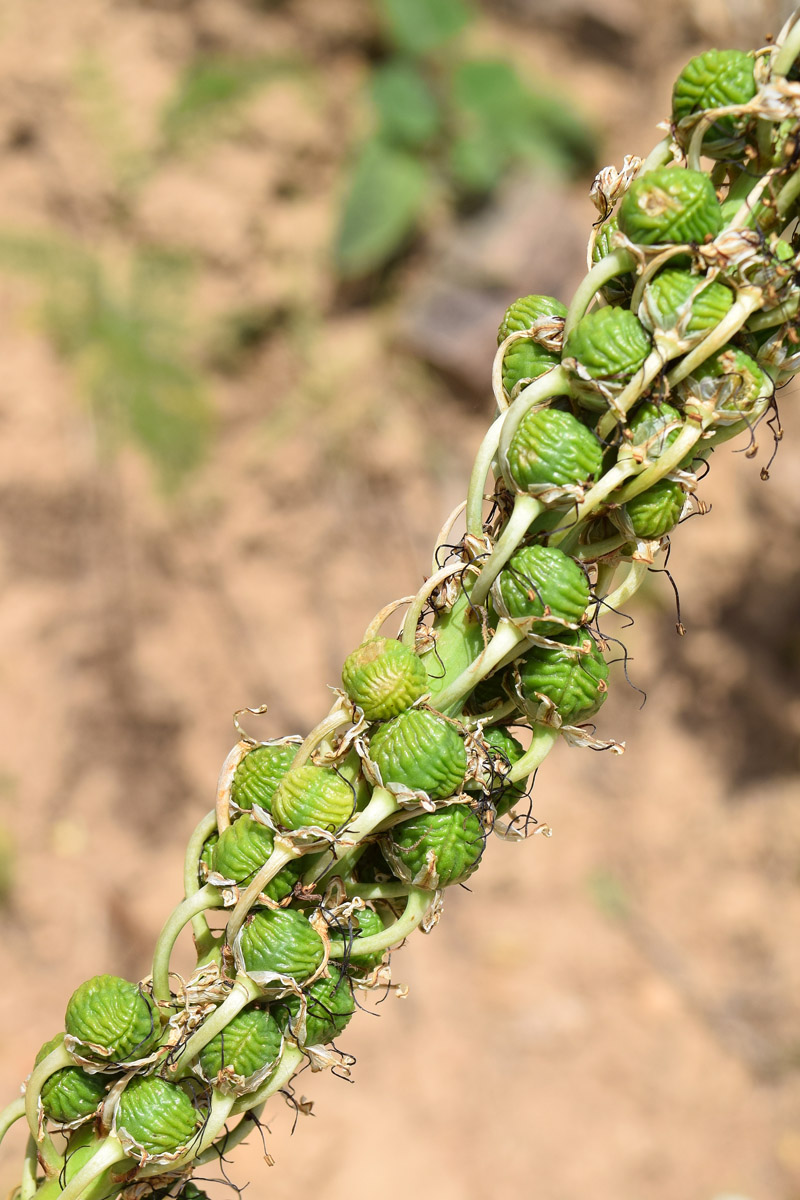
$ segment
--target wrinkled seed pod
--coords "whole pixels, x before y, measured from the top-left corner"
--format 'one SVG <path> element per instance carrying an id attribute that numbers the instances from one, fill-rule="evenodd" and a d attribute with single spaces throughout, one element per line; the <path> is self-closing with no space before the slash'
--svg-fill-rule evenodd
<path id="1" fill-rule="evenodd" d="M 291 766 L 299 748 L 295 743 L 276 743 L 257 747 L 247 753 L 238 766 L 234 775 L 230 796 L 241 809 L 248 810 L 255 804 L 267 811 L 271 811 L 271 801 L 278 785 Z"/>
<path id="2" fill-rule="evenodd" d="M 642 366 L 651 348 L 651 341 L 642 324 L 628 308 L 606 306 L 587 313 L 577 324 L 564 343 L 564 359 L 573 381 L 572 392 L 579 399 L 605 409 L 607 405 L 602 394 L 598 395 L 591 383 L 576 372 L 565 360 L 574 359 L 592 379 L 607 386 L 623 386 Z"/>
<path id="3" fill-rule="evenodd" d="M 709 237 L 714 238 L 722 228 L 722 214 L 712 181 L 706 174 L 686 168 L 665 168 L 650 170 L 635 180 L 624 196 L 619 209 L 618 218 L 620 228 L 632 242 L 647 245 L 685 243 L 702 243 Z"/>
<path id="4" fill-rule="evenodd" d="M 720 423 L 731 423 L 749 416 L 756 401 L 767 394 L 771 386 L 768 378 L 752 357 L 736 346 L 729 343 L 707 359 L 692 376 L 681 385 L 681 394 L 713 401 Z"/>
<path id="5" fill-rule="evenodd" d="M 369 937 L 383 932 L 384 925 L 380 916 L 374 909 L 367 907 L 354 914 L 354 939 L 350 959 L 351 964 L 362 969 L 372 969 L 380 964 L 384 956 L 385 951 L 376 951 L 366 954 L 359 954 L 358 949 L 359 938 Z"/>
<path id="6" fill-rule="evenodd" d="M 281 782 L 273 797 L 272 810 L 276 822 L 287 829 L 300 829 L 310 825 L 333 831 L 343 825 L 353 814 L 356 804 L 353 788 L 332 769 L 306 764 L 288 773 Z"/>
<path id="7" fill-rule="evenodd" d="M 625 507 L 628 518 L 637 536 L 650 539 L 661 537 L 676 526 L 683 510 L 687 496 L 679 483 L 665 478 L 627 502 Z"/>
<path id="8" fill-rule="evenodd" d="M 675 328 L 680 318 L 682 334 L 695 335 L 704 333 L 719 324 L 733 304 L 733 292 L 726 286 L 716 281 L 711 281 L 691 299 L 692 295 L 703 281 L 703 277 L 684 270 L 667 268 L 658 273 L 645 288 L 640 314 L 642 320 L 649 328 L 667 331 Z"/>
<path id="9" fill-rule="evenodd" d="M 48 1077 L 41 1089 L 41 1102 L 46 1118 L 61 1123 L 70 1123 L 86 1117 L 95 1111 L 105 1095 L 109 1077 L 98 1074 L 91 1074 L 77 1066 L 68 1066 L 57 1071 Z M 42 1046 L 35 1059 L 34 1066 L 39 1065 L 48 1054 L 63 1044 L 64 1034 L 58 1034 Z"/>
<path id="10" fill-rule="evenodd" d="M 255 820 L 250 814 L 245 814 L 233 822 L 219 837 L 213 861 L 213 870 L 225 878 L 240 885 L 248 883 L 267 861 L 273 851 L 273 835 L 269 829 Z M 276 876 L 265 885 L 264 891 L 272 900 L 279 901 L 290 893 L 302 869 L 299 860 L 286 865 Z"/>
<path id="11" fill-rule="evenodd" d="M 535 648 L 527 654 L 518 667 L 521 693 L 533 706 L 538 703 L 538 694 L 546 696 L 552 703 L 565 724 L 572 725 L 591 716 L 599 710 L 607 695 L 608 667 L 600 652 L 583 629 L 561 638 L 563 649 Z M 576 654 L 575 649 L 588 642 L 591 648 L 587 654 Z"/>
<path id="12" fill-rule="evenodd" d="M 329 977 L 321 977 L 305 990 L 307 999 L 306 1028 L 302 1046 L 317 1046 L 329 1044 L 344 1031 L 355 1011 L 355 1002 L 351 985 L 347 977 L 334 962 L 328 964 Z M 292 997 L 280 1002 L 280 1007 L 285 1009 L 290 1022 L 295 1022 L 300 1012 L 300 998 Z"/>
<path id="13" fill-rule="evenodd" d="M 537 294 L 532 294 L 518 299 L 507 309 L 499 326 L 497 339 L 498 345 L 513 332 L 520 332 L 530 329 L 534 322 L 542 317 L 554 317 L 565 318 L 567 314 L 566 306 L 554 297 Z"/>
<path id="14" fill-rule="evenodd" d="M 425 888 L 440 888 L 463 882 L 477 869 L 485 844 L 485 830 L 478 816 L 464 804 L 453 804 L 432 813 L 427 812 L 402 822 L 391 829 L 381 844 L 385 856 L 394 873 L 403 881 Z"/>
<path id="15" fill-rule="evenodd" d="M 402 643 L 394 639 L 376 637 L 364 643 L 351 653 L 345 661 L 342 673 L 343 687 L 349 698 L 362 709 L 367 720 L 385 719 L 400 714 L 428 690 L 428 675 L 422 660 Z"/>
<path id="16" fill-rule="evenodd" d="M 454 727 L 441 717 L 422 709 L 411 709 L 378 728 L 370 736 L 369 749 L 370 757 L 377 764 L 384 784 L 401 784 L 412 789 L 425 791 L 432 799 L 444 798 L 456 792 L 462 784 L 467 766 L 465 746 Z"/>
<path id="17" fill-rule="evenodd" d="M 681 415 L 677 409 L 665 402 L 656 403 L 651 401 L 645 401 L 636 410 L 630 422 L 630 430 L 632 437 L 632 444 L 636 446 L 646 446 L 648 459 L 655 460 L 675 441 L 680 432 Z"/>
<path id="18" fill-rule="evenodd" d="M 602 448 L 596 436 L 573 415 L 554 408 L 530 410 L 522 419 L 511 440 L 506 457 L 506 472 L 509 483 L 515 491 L 526 492 L 557 486 L 561 487 L 584 483 L 598 474 L 602 466 Z"/>
<path id="19" fill-rule="evenodd" d="M 157 1042 L 160 1031 L 160 1023 L 154 1004 L 138 985 L 112 975 L 98 975 L 81 984 L 69 1000 L 65 1017 L 65 1031 L 80 1041 L 84 1046 L 101 1047 L 106 1052 L 95 1051 L 102 1060 L 122 1061 L 133 1060 L 145 1057 Z"/>
<path id="20" fill-rule="evenodd" d="M 200 1051 L 199 1062 L 205 1079 L 213 1083 L 224 1070 L 240 1077 L 248 1078 L 262 1072 L 277 1061 L 282 1048 L 282 1034 L 279 1025 L 268 1010 L 256 1007 L 249 1007 L 236 1014 L 222 1031 Z"/>
<path id="21" fill-rule="evenodd" d="M 242 931 L 240 943 L 241 951 L 246 970 L 252 972 L 272 972 L 302 981 L 310 977 L 321 964 L 324 954 L 322 939 L 301 911 L 290 908 L 279 910 L 259 910 L 249 918 Z"/>
<path id="22" fill-rule="evenodd" d="M 133 1078 L 121 1094 L 115 1116 L 115 1128 L 118 1133 L 124 1131 L 132 1141 L 148 1155 L 173 1154 L 187 1146 L 195 1136 L 203 1116 L 194 1106 L 188 1093 L 181 1085 L 167 1082 L 155 1075 Z"/>
<path id="23" fill-rule="evenodd" d="M 482 737 L 488 748 L 492 759 L 499 762 L 504 770 L 515 765 L 524 755 L 524 748 L 505 726 L 491 726 L 483 730 Z M 505 782 L 499 772 L 491 786 L 490 797 L 498 816 L 504 816 L 524 794 L 526 790 L 526 781 L 522 780 L 517 783 Z"/>
<path id="24" fill-rule="evenodd" d="M 674 84 L 672 100 L 672 121 L 676 123 L 695 113 L 736 105 L 743 105 L 754 97 L 756 90 L 753 56 L 738 50 L 719 50 L 713 49 L 692 58 L 681 71 Z M 731 139 L 737 136 L 737 120 L 733 115 L 718 117 L 703 137 L 703 151 L 711 155 L 716 151 L 722 152 L 729 148 Z M 682 132 L 678 136 L 686 146 L 692 131 Z"/>
<path id="25" fill-rule="evenodd" d="M 577 562 L 558 548 L 532 544 L 515 552 L 499 576 L 498 585 L 502 599 L 511 617 L 518 618 L 535 617 L 544 619 L 536 622 L 532 631 L 543 636 L 556 635 L 564 630 L 563 625 L 543 618 L 545 609 L 549 609 L 552 616 L 573 624 L 580 623 L 589 602 L 589 585 L 586 575 Z"/>
<path id="26" fill-rule="evenodd" d="M 558 364 L 561 358 L 556 352 L 550 351 L 531 339 L 519 339 L 510 344 L 503 356 L 502 380 L 505 391 L 510 396 L 516 386 L 522 382 L 534 380 Z"/>

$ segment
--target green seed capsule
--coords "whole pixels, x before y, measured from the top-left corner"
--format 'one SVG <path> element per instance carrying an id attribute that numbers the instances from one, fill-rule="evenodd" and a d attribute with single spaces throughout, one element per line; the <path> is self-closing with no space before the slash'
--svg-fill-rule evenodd
<path id="1" fill-rule="evenodd" d="M 303 914 L 294 908 L 276 910 L 259 910 L 249 919 L 242 932 L 240 944 L 243 961 L 248 972 L 270 972 L 295 978 L 301 982 L 313 975 L 323 961 L 324 951 L 322 940 Z"/>
<path id="2" fill-rule="evenodd" d="M 657 403 L 647 400 L 637 408 L 630 422 L 630 429 L 633 445 L 645 448 L 648 458 L 654 461 L 658 459 L 667 447 L 671 445 L 679 435 L 682 418 L 677 409 L 665 402 Z"/>
<path id="3" fill-rule="evenodd" d="M 169 1083 L 155 1075 L 133 1078 L 121 1095 L 115 1117 L 115 1129 L 118 1135 L 124 1133 L 146 1156 L 175 1154 L 191 1143 L 202 1121 L 202 1115 L 194 1106 L 187 1091 L 178 1084 Z"/>
<path id="4" fill-rule="evenodd" d="M 242 760 L 235 772 L 231 790 L 231 799 L 242 809 L 247 810 L 252 808 L 254 804 L 269 812 L 273 795 L 279 784 L 291 766 L 299 748 L 295 743 L 276 743 L 254 748 Z"/>
<path id="5" fill-rule="evenodd" d="M 534 322 L 543 317 L 552 317 L 565 318 L 567 314 L 566 306 L 555 298 L 547 295 L 533 294 L 518 299 L 507 309 L 500 324 L 497 337 L 498 345 L 513 332 L 520 332 L 530 329 Z"/>
<path id="6" fill-rule="evenodd" d="M 226 1091 L 225 1081 L 231 1074 L 246 1079 L 256 1075 L 262 1075 L 278 1062 L 282 1046 L 282 1035 L 280 1027 L 270 1012 L 262 1008 L 249 1007 L 237 1014 L 219 1034 L 200 1051 L 199 1060 L 202 1072 L 206 1080 Z"/>
<path id="7" fill-rule="evenodd" d="M 395 875 L 405 882 L 424 888 L 436 889 L 463 882 L 477 869 L 485 844 L 485 830 L 478 816 L 463 804 L 454 804 L 433 812 L 413 817 L 392 828 L 381 844 L 386 859 Z"/>
<path id="8" fill-rule="evenodd" d="M 504 354 L 502 372 L 502 381 L 505 392 L 510 396 L 518 384 L 531 382 L 558 364 L 561 359 L 557 352 L 550 351 L 531 339 L 519 339 L 509 345 Z"/>
<path id="9" fill-rule="evenodd" d="M 707 175 L 687 168 L 665 167 L 646 172 L 632 183 L 621 203 L 618 216 L 620 228 L 632 242 L 644 245 L 687 243 L 701 244 L 708 238 L 716 237 L 722 228 L 722 215 L 713 184 Z"/>
<path id="10" fill-rule="evenodd" d="M 307 1004 L 305 1035 L 301 1043 L 305 1046 L 318 1046 L 330 1043 L 343 1032 L 356 1010 L 352 989 L 346 976 L 333 962 L 328 964 L 330 975 L 316 980 L 306 992 Z M 300 1011 L 300 1000 L 292 996 L 285 1005 L 292 1023 L 296 1022 Z"/>
<path id="11" fill-rule="evenodd" d="M 523 756 L 525 752 L 521 743 L 504 726 L 491 726 L 483 730 L 482 738 L 496 767 L 497 773 L 492 781 L 489 795 L 498 816 L 504 816 L 524 794 L 526 789 L 526 780 L 515 783 L 506 782 L 504 777 L 510 767 L 514 766 Z"/>
<path id="12" fill-rule="evenodd" d="M 66 1033 L 80 1041 L 85 1051 L 101 1059 L 121 1062 L 137 1060 L 146 1056 L 158 1040 L 160 1025 L 154 1004 L 138 985 L 112 975 L 99 975 L 85 982 L 74 992 L 68 1004 L 65 1017 Z"/>
<path id="13" fill-rule="evenodd" d="M 564 346 L 564 365 L 571 375 L 573 396 L 590 407 L 604 409 L 608 406 L 603 392 L 620 391 L 642 365 L 651 349 L 650 338 L 641 323 L 629 309 L 607 306 L 588 313 L 579 321 L 566 340 Z"/>
<path id="14" fill-rule="evenodd" d="M 333 770 L 312 765 L 304 765 L 290 772 L 285 776 L 274 795 L 272 803 L 273 815 L 277 823 L 287 829 L 300 829 L 310 825 L 333 831 L 342 826 L 353 814 L 356 804 L 353 788 Z"/>
<path id="15" fill-rule="evenodd" d="M 428 690 L 427 672 L 421 658 L 396 639 L 378 637 L 365 642 L 348 656 L 343 667 L 342 678 L 344 690 L 351 700 L 362 709 L 367 720 L 387 719 L 405 710 Z"/>
<path id="16" fill-rule="evenodd" d="M 511 440 L 506 457 L 507 476 L 514 490 L 531 493 L 556 486 L 561 487 L 584 483 L 598 474 L 602 466 L 602 448 L 596 436 L 573 415 L 554 408 L 530 410 L 522 419 Z"/>
<path id="17" fill-rule="evenodd" d="M 434 714 L 422 709 L 411 709 L 376 729 L 370 738 L 369 755 L 379 768 L 384 784 L 400 784 L 412 789 L 425 791 L 432 799 L 444 798 L 455 793 L 462 784 L 467 766 L 464 744 L 453 726 Z"/>
<path id="18" fill-rule="evenodd" d="M 685 381 L 680 390 L 684 398 L 693 398 L 704 403 L 713 403 L 718 423 L 731 424 L 751 416 L 757 401 L 768 395 L 771 389 L 770 380 L 751 357 L 738 347 L 728 344 L 707 359 L 695 373 Z"/>
<path id="19" fill-rule="evenodd" d="M 668 331 L 675 330 L 681 337 L 693 340 L 692 335 L 701 335 L 717 325 L 725 317 L 733 302 L 733 292 L 722 284 L 715 281 L 706 284 L 701 291 L 696 292 L 704 278 L 685 270 L 666 268 L 658 273 L 645 288 L 640 314 L 645 325 L 652 330 Z"/>
<path id="20" fill-rule="evenodd" d="M 354 939 L 350 960 L 352 965 L 363 970 L 372 970 L 382 962 L 385 951 L 376 951 L 366 954 L 358 954 L 359 938 L 369 937 L 383 932 L 384 926 L 382 919 L 374 909 L 367 907 L 355 914 L 353 931 Z"/>
<path id="21" fill-rule="evenodd" d="M 591 641 L 587 633 L 579 630 L 561 639 L 563 648 L 553 649 L 535 648 L 525 656 L 518 668 L 521 695 L 536 709 L 542 695 L 551 701 L 564 723 L 570 725 L 588 718 L 598 711 L 607 696 L 608 667 L 599 650 Z M 589 643 L 589 653 L 576 654 L 574 649 Z"/>
<path id="22" fill-rule="evenodd" d="M 41 1100 L 44 1113 L 49 1120 L 65 1124 L 81 1120 L 95 1112 L 105 1096 L 108 1081 L 106 1076 L 90 1073 L 77 1066 L 70 1066 L 57 1071 L 46 1080 L 41 1090 Z M 36 1057 L 34 1065 L 38 1065 L 50 1053 L 63 1043 L 64 1035 L 60 1033 L 43 1045 Z"/>
<path id="23" fill-rule="evenodd" d="M 713 49 L 691 59 L 680 73 L 674 85 L 672 101 L 672 119 L 675 124 L 693 114 L 735 105 L 744 105 L 755 96 L 754 60 L 752 56 L 738 50 L 717 50 Z M 737 137 L 737 118 L 731 115 L 717 118 L 703 138 L 703 152 L 712 155 L 730 150 L 731 140 Z M 691 131 L 679 131 L 679 136 L 685 146 L 691 136 Z"/>
<path id="24" fill-rule="evenodd" d="M 498 585 L 503 604 L 511 618 L 539 617 L 532 631 L 545 637 L 557 635 L 565 629 L 559 621 L 580 624 L 589 601 L 589 585 L 585 574 L 577 562 L 557 548 L 531 544 L 516 551 L 499 576 Z M 545 611 L 548 615 L 559 619 L 554 622 L 546 619 Z"/>
<path id="25" fill-rule="evenodd" d="M 625 507 L 628 518 L 637 536 L 648 539 L 654 539 L 663 536 L 677 525 L 686 502 L 686 494 L 678 482 L 666 479 L 660 481 L 645 491 L 628 501 Z"/>
<path id="26" fill-rule="evenodd" d="M 226 879 L 245 886 L 265 864 L 273 851 L 273 834 L 268 828 L 258 822 L 248 813 L 233 822 L 219 837 L 213 861 L 213 870 Z M 273 901 L 279 901 L 290 893 L 302 869 L 298 860 L 286 865 L 274 878 L 265 885 L 264 891 Z"/>

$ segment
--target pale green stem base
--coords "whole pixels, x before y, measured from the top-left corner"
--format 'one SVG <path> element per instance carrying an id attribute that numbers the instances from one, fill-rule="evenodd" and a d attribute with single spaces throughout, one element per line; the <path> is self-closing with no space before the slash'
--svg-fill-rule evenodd
<path id="1" fill-rule="evenodd" d="M 511 783 L 516 783 L 528 778 L 542 763 L 558 739 L 559 735 L 559 730 L 551 726 L 538 723 L 533 726 L 533 734 L 531 744 L 523 756 L 512 767 L 505 780 Z"/>
<path id="2" fill-rule="evenodd" d="M 168 1007 L 172 999 L 170 984 L 169 962 L 174 946 L 181 931 L 197 914 L 211 908 L 221 907 L 223 903 L 221 891 L 217 888 L 208 884 L 185 899 L 174 909 L 164 925 L 157 941 L 154 953 L 152 972 L 153 994 L 155 1000 L 161 1007 L 162 1021 L 166 1022 L 169 1018 Z"/>
<path id="3" fill-rule="evenodd" d="M 187 847 L 184 863 L 184 891 L 187 898 L 197 893 L 201 886 L 199 879 L 199 863 L 205 842 L 217 828 L 217 817 L 216 810 L 211 810 L 198 824 L 193 832 Z M 214 949 L 214 940 L 207 922 L 202 915 L 196 915 L 192 920 L 192 927 L 199 957 L 204 957 Z"/>
<path id="4" fill-rule="evenodd" d="M 483 532 L 483 507 L 485 496 L 487 478 L 498 449 L 505 416 L 504 411 L 491 425 L 480 446 L 472 468 L 469 484 L 466 509 L 466 528 L 468 533 L 479 538 Z"/>
<path id="5" fill-rule="evenodd" d="M 126 1161 L 132 1162 L 117 1138 L 110 1136 L 101 1143 L 97 1151 L 73 1177 L 59 1195 L 59 1200 L 79 1200 L 82 1194 L 92 1182 L 111 1166 Z"/>
<path id="6" fill-rule="evenodd" d="M 248 1004 L 262 995 L 261 988 L 243 973 L 238 975 L 231 991 L 221 1005 L 206 1017 L 205 1021 L 188 1039 L 167 1070 L 174 1075 L 181 1075 L 187 1070 L 198 1053 Z"/>
<path id="7" fill-rule="evenodd" d="M 480 573 L 472 589 L 471 596 L 472 604 L 476 606 L 484 603 L 494 580 L 519 546 L 536 517 L 544 510 L 544 505 L 532 496 L 520 494 L 516 498 L 511 516 L 506 524 L 491 553 L 482 565 Z"/>
<path id="8" fill-rule="evenodd" d="M 38 1105 L 42 1089 L 47 1079 L 61 1069 L 75 1065 L 73 1058 L 63 1044 L 56 1047 L 35 1067 L 27 1083 L 24 1098 L 25 1115 L 31 1135 L 38 1141 L 39 1153 L 47 1165 L 61 1167 L 62 1161 L 49 1135 L 45 1132 L 39 1142 L 39 1112 Z"/>
<path id="9" fill-rule="evenodd" d="M 446 715 L 455 715 L 449 710 L 455 710 L 476 685 L 499 664 L 505 656 L 526 640 L 526 633 L 505 617 L 498 622 L 497 630 L 487 646 L 469 666 L 436 697 L 437 709 Z"/>
<path id="10" fill-rule="evenodd" d="M 320 855 L 303 878 L 304 885 L 321 884 L 334 875 L 346 876 L 354 851 L 360 848 L 358 844 L 398 811 L 399 805 L 395 796 L 384 788 L 376 787 L 373 791 L 372 797 L 367 807 L 353 818 L 346 831 L 347 841 L 356 845 L 337 845 L 333 847 L 333 862 L 328 854 Z"/>
<path id="11" fill-rule="evenodd" d="M 240 1097 L 233 1109 L 232 1116 L 241 1112 L 251 1111 L 261 1106 L 274 1094 L 282 1090 L 290 1081 L 304 1060 L 304 1053 L 296 1047 L 290 1045 L 285 1047 L 276 1072 L 266 1081 L 252 1095 Z"/>
<path id="12" fill-rule="evenodd" d="M 25 1098 L 20 1096 L 6 1107 L 0 1114 L 0 1143 L 11 1126 L 17 1121 L 25 1115 Z"/>
<path id="13" fill-rule="evenodd" d="M 404 940 L 413 930 L 417 928 L 427 913 L 434 899 L 435 892 L 414 888 L 409 893 L 406 907 L 402 915 L 396 921 L 381 932 L 373 935 L 358 938 L 358 952 L 359 958 L 386 950 Z M 342 959 L 353 947 L 348 942 L 332 941 L 330 948 L 330 959 Z"/>

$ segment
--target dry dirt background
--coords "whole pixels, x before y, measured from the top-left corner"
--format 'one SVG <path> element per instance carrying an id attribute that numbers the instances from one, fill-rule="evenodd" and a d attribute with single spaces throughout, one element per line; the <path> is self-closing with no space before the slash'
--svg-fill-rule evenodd
<path id="1" fill-rule="evenodd" d="M 195 256 L 197 320 L 207 322 L 238 303 L 290 314 L 231 371 L 211 373 L 218 428 L 210 460 L 175 500 L 162 500 L 131 450 L 102 466 L 74 373 L 43 335 L 34 283 L 0 275 L 0 637 L 0 820 L 8 843 L 0 1027 L 0 1089 L 10 1100 L 41 1042 L 61 1026 L 66 997 L 83 978 L 104 970 L 140 978 L 166 911 L 179 899 L 182 844 L 212 799 L 218 767 L 233 739 L 232 710 L 268 701 L 264 737 L 308 728 L 327 704 L 325 688 L 377 608 L 420 582 L 440 520 L 463 493 L 471 456 L 487 421 L 492 328 L 507 301 L 527 290 L 567 293 L 579 275 L 591 211 L 585 190 L 522 177 L 503 187 L 491 208 L 455 224 L 441 213 L 389 286 L 350 296 L 334 285 L 327 255 L 347 152 L 364 128 L 363 83 L 375 29 L 367 2 L 7 0 L 0 7 L 0 229 L 57 229 L 86 240 L 180 247 Z M 629 742 L 623 759 L 560 748 L 539 774 L 534 812 L 554 828 L 553 839 L 492 846 L 472 889 L 449 896 L 443 924 L 395 956 L 395 975 L 411 992 L 352 1022 L 343 1044 L 358 1057 L 354 1085 L 306 1073 L 297 1088 L 315 1102 L 290 1139 L 293 1116 L 279 1099 L 269 1109 L 269 1168 L 257 1139 L 238 1151 L 229 1176 L 256 1196 L 396 1200 L 413 1192 L 446 1200 L 535 1195 L 540 1200 L 798 1200 L 800 1196 L 800 992 L 799 633 L 800 422 L 789 394 L 781 407 L 787 434 L 767 485 L 758 480 L 759 461 L 721 450 L 701 494 L 715 511 L 679 530 L 672 559 L 688 634 L 678 641 L 669 585 L 657 575 L 626 634 L 634 682 L 650 694 L 644 711 L 619 674 L 601 729 Z M 602 131 L 604 162 L 650 147 L 677 68 L 708 43 L 751 45 L 777 26 L 776 10 L 753 4 L 544 3 L 510 0 L 486 5 L 469 39 L 575 94 Z M 226 135 L 160 169 L 121 225 L 112 170 L 73 88 L 75 65 L 88 50 L 102 59 L 119 89 L 135 138 L 143 139 L 178 70 L 199 50 L 303 54 L 314 81 L 279 80 L 258 92 Z M 0 1191 L 14 1186 L 22 1141 L 17 1128 L 2 1149 Z"/>

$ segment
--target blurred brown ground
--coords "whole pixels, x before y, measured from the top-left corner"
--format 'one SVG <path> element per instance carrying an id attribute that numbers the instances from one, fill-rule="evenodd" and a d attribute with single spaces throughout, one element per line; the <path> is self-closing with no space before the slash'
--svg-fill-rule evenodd
<path id="1" fill-rule="evenodd" d="M 182 847 L 197 818 L 211 806 L 218 767 L 232 740 L 231 711 L 268 701 L 264 737 L 308 728 L 323 710 L 342 659 L 381 604 L 419 584 L 440 521 L 463 494 L 471 457 L 489 418 L 489 358 L 474 394 L 450 371 L 425 368 L 402 348 L 449 272 L 463 293 L 463 259 L 498 256 L 497 318 L 511 291 L 556 288 L 565 299 L 580 270 L 592 211 L 586 189 L 520 179 L 499 192 L 486 243 L 441 216 L 375 304 L 353 304 L 336 291 L 327 256 L 346 152 L 364 125 L 362 92 L 371 10 L 357 0 L 275 3 L 6 0 L 0 7 L 0 229 L 56 229 L 93 245 L 123 228 L 129 244 L 177 246 L 195 255 L 197 320 L 204 322 L 240 302 L 290 312 L 294 325 L 264 340 L 237 372 L 211 375 L 219 426 L 209 461 L 174 501 L 162 502 L 132 450 L 101 466 L 75 377 L 42 334 L 33 282 L 0 275 L 0 638 L 0 821 L 12 846 L 13 881 L 3 914 L 4 985 L 0 997 L 0 1090 L 10 1101 L 41 1042 L 61 1026 L 66 997 L 83 978 L 105 970 L 140 978 L 166 912 L 179 898 Z M 650 694 L 645 710 L 618 674 L 600 729 L 629 743 L 624 759 L 559 748 L 540 773 L 533 810 L 555 833 L 523 845 L 493 844 L 470 891 L 449 896 L 442 924 L 395 955 L 394 974 L 411 992 L 354 1021 L 342 1043 L 358 1057 L 354 1085 L 306 1073 L 297 1089 L 314 1101 L 314 1116 L 297 1121 L 279 1100 L 269 1108 L 269 1168 L 254 1137 L 227 1169 L 253 1196 L 396 1200 L 411 1193 L 453 1200 L 536 1195 L 541 1200 L 798 1200 L 800 1196 L 800 1035 L 798 1031 L 800 876 L 798 637 L 800 426 L 793 395 L 781 407 L 787 434 L 767 485 L 757 478 L 770 438 L 755 463 L 723 449 L 700 493 L 715 511 L 678 531 L 671 566 L 680 586 L 687 638 L 677 641 L 670 587 L 660 575 L 636 605 L 637 626 L 625 632 L 633 681 Z M 573 93 L 602 128 L 605 162 L 652 145 L 676 69 L 708 43 L 756 45 L 778 16 L 760 5 L 509 2 L 487 5 L 470 38 Z M 119 223 L 111 169 L 74 94 L 74 67 L 88 51 L 101 58 L 121 92 L 132 129 L 142 139 L 179 69 L 198 49 L 307 53 L 314 72 L 311 87 L 280 79 L 258 93 L 228 135 L 163 167 L 145 184 L 126 226 Z M 525 188 L 540 197 L 542 220 L 525 234 L 531 275 L 518 282 L 509 212 L 526 213 Z M 2 1194 L 16 1182 L 22 1132 L 11 1131 L 0 1160 Z"/>

